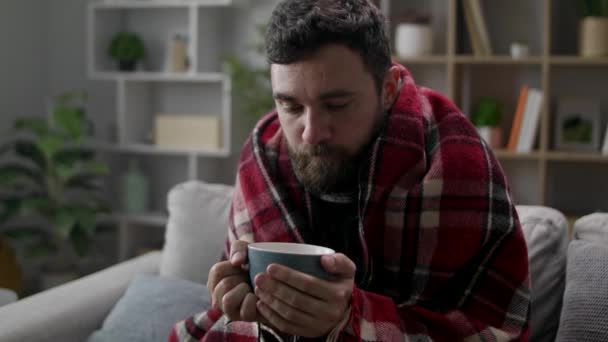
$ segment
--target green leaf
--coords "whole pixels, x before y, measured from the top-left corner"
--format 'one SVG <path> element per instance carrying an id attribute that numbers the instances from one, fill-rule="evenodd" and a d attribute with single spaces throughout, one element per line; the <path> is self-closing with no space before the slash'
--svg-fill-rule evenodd
<path id="1" fill-rule="evenodd" d="M 78 226 L 84 230 L 88 235 L 92 235 L 95 231 L 96 227 L 96 213 L 95 209 L 91 208 L 75 208 L 73 212 L 75 217 L 76 217 L 78 222 Z"/>
<path id="2" fill-rule="evenodd" d="M 46 196 L 42 195 L 32 195 L 32 196 L 24 198 L 21 203 L 21 213 L 25 215 L 35 212 L 42 214 L 43 216 L 49 212 L 52 207 L 52 200 Z"/>
<path id="3" fill-rule="evenodd" d="M 61 146 L 63 142 L 61 138 L 56 136 L 50 135 L 46 135 L 41 138 L 38 144 L 39 147 L 43 152 L 47 159 L 51 159 L 54 154 L 58 151 Z"/>
<path id="4" fill-rule="evenodd" d="M 15 129 L 18 131 L 28 131 L 33 133 L 37 136 L 40 137 L 47 134 L 49 130 L 49 126 L 47 121 L 43 118 L 35 117 L 26 117 L 24 118 L 20 118 L 15 121 Z"/>
<path id="5" fill-rule="evenodd" d="M 91 161 L 86 164 L 85 169 L 87 172 L 98 175 L 107 175 L 109 172 L 109 168 L 105 164 L 95 161 Z"/>
<path id="6" fill-rule="evenodd" d="M 85 230 L 78 224 L 77 224 L 70 235 L 70 240 L 74 249 L 78 256 L 83 257 L 87 255 L 91 244 L 91 240 L 89 236 Z"/>
<path id="7" fill-rule="evenodd" d="M 93 159 L 96 153 L 92 150 L 83 148 L 68 148 L 57 152 L 53 157 L 53 161 L 58 164 L 67 165 L 72 165 L 77 162 L 83 161 L 87 162 Z"/>
<path id="8" fill-rule="evenodd" d="M 17 228 L 12 228 L 4 231 L 1 233 L 13 240 L 28 240 L 36 238 L 40 238 L 46 235 L 43 229 L 39 227 L 19 227 Z"/>
<path id="9" fill-rule="evenodd" d="M 15 142 L 15 151 L 17 155 L 29 160 L 39 167 L 42 171 L 46 169 L 46 162 L 44 154 L 37 144 L 31 141 L 25 140 L 19 140 Z"/>
<path id="10" fill-rule="evenodd" d="M 99 175 L 86 173 L 82 173 L 75 175 L 67 180 L 64 187 L 71 189 L 99 190 L 103 189 L 103 185 L 99 178 Z"/>
<path id="11" fill-rule="evenodd" d="M 62 210 L 57 213 L 53 219 L 53 228 L 60 237 L 64 239 L 68 239 L 71 233 L 74 228 L 77 221 L 76 217 L 68 210 Z"/>
<path id="12" fill-rule="evenodd" d="M 5 186 L 13 184 L 20 180 L 26 180 L 39 185 L 43 185 L 44 183 L 43 175 L 36 171 L 31 169 L 31 168 L 19 163 L 7 163 L 0 166 L 0 186 Z"/>
<path id="13" fill-rule="evenodd" d="M 9 197 L 11 198 L 2 199 L 3 212 L 0 216 L 0 223 L 6 222 L 15 217 L 21 211 L 22 203 L 22 199 L 19 197 Z"/>
<path id="14" fill-rule="evenodd" d="M 64 135 L 75 141 L 79 141 L 83 135 L 84 127 L 84 110 L 80 108 L 73 107 L 67 106 L 58 106 L 54 112 L 54 118 L 58 128 Z"/>
<path id="15" fill-rule="evenodd" d="M 44 258 L 48 257 L 57 253 L 57 248 L 53 245 L 45 240 L 40 240 L 39 242 L 33 243 L 26 247 L 26 255 L 31 258 Z"/>

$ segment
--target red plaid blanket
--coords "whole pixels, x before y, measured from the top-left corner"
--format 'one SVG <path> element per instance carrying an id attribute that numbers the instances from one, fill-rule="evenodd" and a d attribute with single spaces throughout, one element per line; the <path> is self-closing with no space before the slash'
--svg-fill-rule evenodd
<path id="1" fill-rule="evenodd" d="M 385 128 L 373 143 L 366 168 L 368 176 L 359 188 L 360 234 L 365 246 L 366 280 L 375 284 L 373 293 L 364 290 L 366 284 L 359 284 L 352 297 L 350 318 L 336 338 L 341 341 L 527 341 L 530 294 L 526 245 L 503 171 L 489 147 L 481 140 L 468 120 L 448 99 L 429 89 L 416 86 L 408 71 L 402 67 L 401 93 L 387 118 Z M 287 148 L 276 113 L 270 113 L 260 120 L 242 152 L 232 207 L 226 250 L 234 240 L 261 241 L 305 242 L 311 213 L 307 211 L 305 191 L 295 178 L 287 154 Z M 177 324 L 171 334 L 170 341 L 257 341 L 262 327 L 254 323 L 234 322 L 229 325 L 219 311 L 207 311 Z"/>

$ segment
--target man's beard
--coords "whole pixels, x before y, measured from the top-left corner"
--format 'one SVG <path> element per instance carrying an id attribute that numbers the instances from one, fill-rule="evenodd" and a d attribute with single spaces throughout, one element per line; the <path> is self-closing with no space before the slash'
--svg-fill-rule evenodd
<path id="1" fill-rule="evenodd" d="M 323 143 L 296 148 L 289 146 L 289 155 L 297 178 L 309 191 L 319 194 L 324 194 L 334 192 L 351 192 L 358 181 L 358 168 L 361 157 L 369 142 L 369 141 L 353 155 L 349 153 L 346 149 L 340 146 L 334 146 Z M 383 124 L 385 115 L 381 112 L 379 112 L 371 135 L 368 140 L 370 140 L 377 135 Z"/>

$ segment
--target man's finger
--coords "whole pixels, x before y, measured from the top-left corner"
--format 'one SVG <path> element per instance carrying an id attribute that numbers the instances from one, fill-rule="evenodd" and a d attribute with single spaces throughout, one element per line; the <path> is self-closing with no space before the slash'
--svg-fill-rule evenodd
<path id="1" fill-rule="evenodd" d="M 231 246 L 230 257 L 230 261 L 233 266 L 238 267 L 248 262 L 247 252 L 248 250 L 248 242 L 240 240 L 232 242 Z"/>
<path id="2" fill-rule="evenodd" d="M 225 313 L 223 310 L 223 297 L 230 291 L 239 285 L 245 283 L 242 277 L 238 276 L 231 276 L 221 280 L 218 284 L 214 290 L 212 294 L 212 307 L 216 309 L 221 309 Z"/>
<path id="3" fill-rule="evenodd" d="M 334 294 L 332 283 L 292 269 L 278 264 L 273 264 L 269 266 L 267 271 L 270 277 L 304 293 L 322 300 L 329 300 L 333 298 Z M 260 285 L 257 280 L 255 284 L 264 289 L 264 274 L 256 276 L 263 282 Z"/>
<path id="4" fill-rule="evenodd" d="M 228 261 L 224 261 L 216 264 L 212 267 L 209 273 L 209 278 L 207 283 L 207 287 L 210 293 L 214 292 L 215 288 L 221 280 L 227 277 L 239 275 L 244 274 L 242 269 L 233 267 Z"/>
<path id="5" fill-rule="evenodd" d="M 356 265 L 348 257 L 340 253 L 330 255 L 326 255 L 321 258 L 321 262 L 323 267 L 327 272 L 340 277 L 345 278 L 354 278 L 356 271 Z"/>
<path id="6" fill-rule="evenodd" d="M 222 297 L 221 301 L 222 311 L 227 315 L 230 320 L 241 320 L 240 314 L 241 310 L 241 306 L 248 293 L 251 293 L 251 290 L 248 284 L 244 283 L 241 283 L 229 291 Z"/>
<path id="7" fill-rule="evenodd" d="M 250 292 L 246 296 L 242 303 L 240 310 L 240 315 L 242 320 L 248 322 L 253 322 L 257 320 L 258 314 L 256 305 L 258 298 L 254 294 Z"/>

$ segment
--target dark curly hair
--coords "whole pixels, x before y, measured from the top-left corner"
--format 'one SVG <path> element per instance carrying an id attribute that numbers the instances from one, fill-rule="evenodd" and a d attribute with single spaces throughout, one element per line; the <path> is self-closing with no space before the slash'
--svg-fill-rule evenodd
<path id="1" fill-rule="evenodd" d="M 387 31 L 385 18 L 377 7 L 368 0 L 283 0 L 273 11 L 266 34 L 265 43 L 268 61 L 272 64 L 290 64 L 305 58 L 325 45 L 335 43 L 345 45 L 360 55 L 367 70 L 372 74 L 378 91 L 380 91 L 386 71 L 391 67 L 391 54 Z"/>

